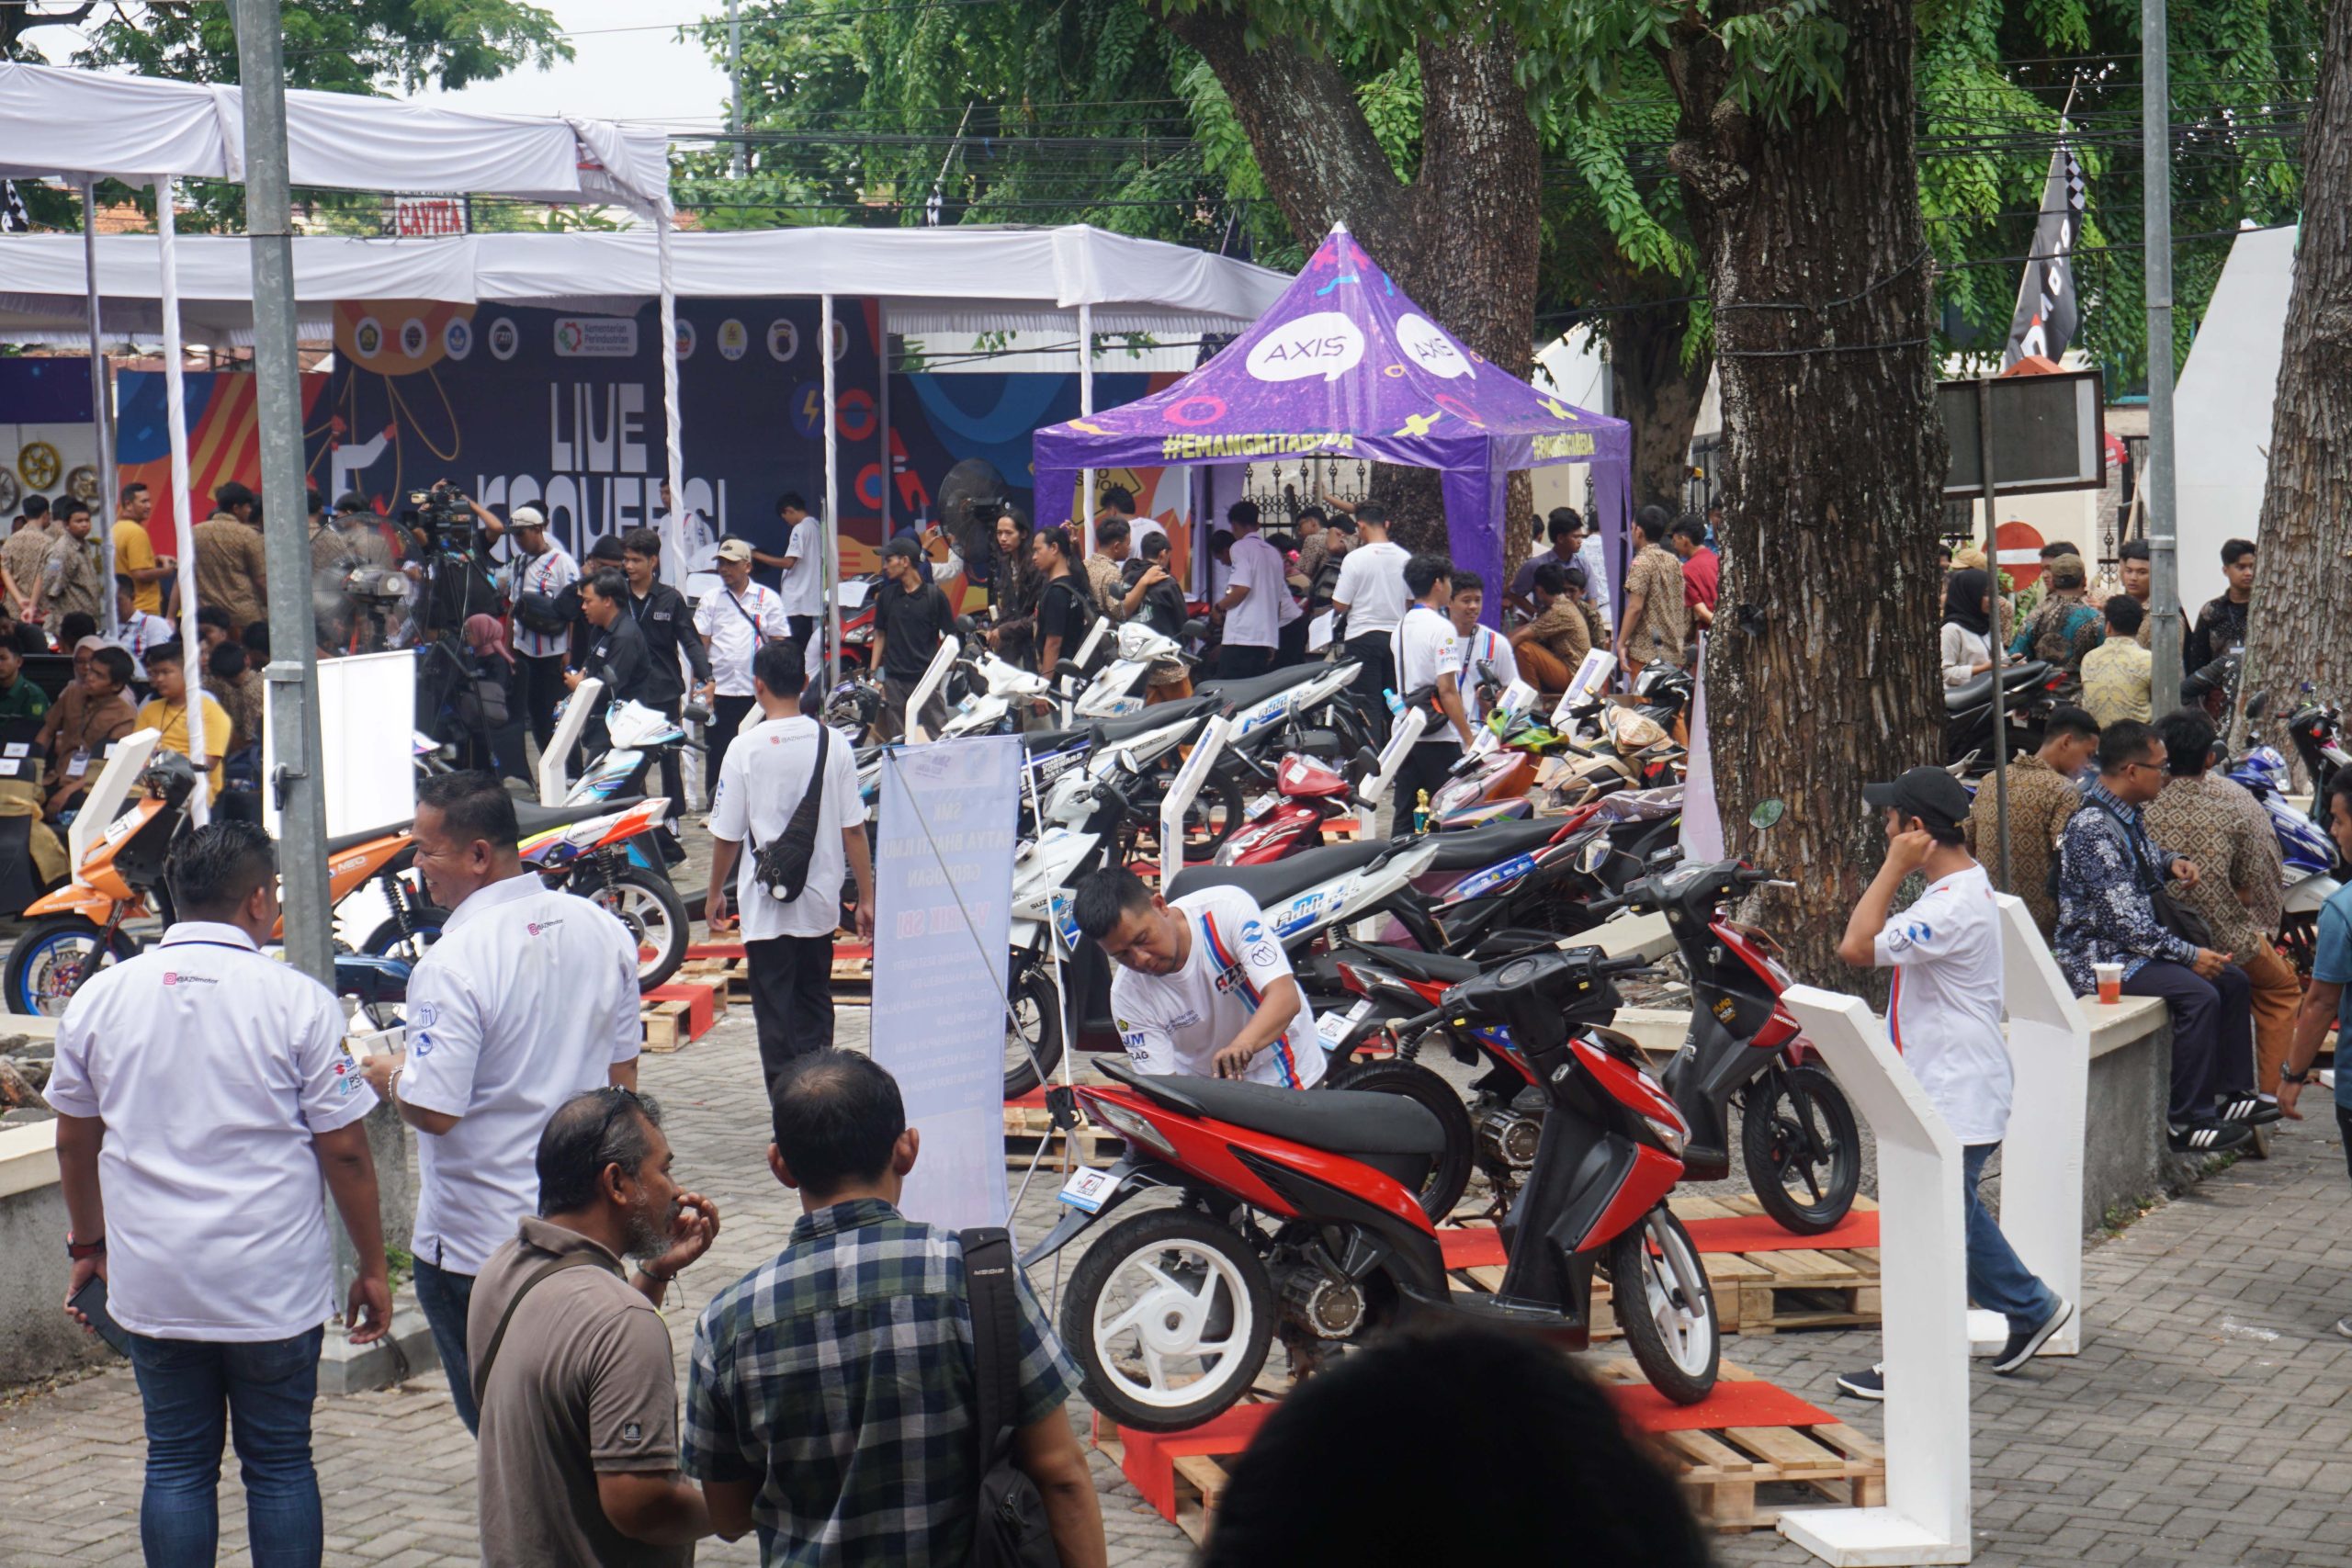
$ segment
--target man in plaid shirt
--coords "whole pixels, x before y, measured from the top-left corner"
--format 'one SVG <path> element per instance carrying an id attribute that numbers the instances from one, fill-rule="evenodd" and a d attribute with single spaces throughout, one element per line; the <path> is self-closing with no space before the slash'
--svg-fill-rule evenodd
<path id="1" fill-rule="evenodd" d="M 757 1525 L 765 1568 L 873 1563 L 902 1568 L 962 1568 L 971 1551 L 979 1493 L 973 1327 L 957 1235 L 900 1216 L 895 1203 L 919 1151 L 894 1078 L 867 1057 L 831 1049 L 795 1058 L 774 1082 L 772 1171 L 800 1193 L 804 1213 L 783 1252 L 714 1298 L 698 1321 L 692 1348 L 682 1466 L 704 1485 L 714 1528 L 730 1540 Z M 1064 1568 L 1102 1568 L 1107 1549 L 1091 1473 L 1063 1405 L 1080 1380 L 1024 1282 L 1015 1280 L 1021 1317 L 1018 1393 L 1012 1410 L 1013 1462 L 1038 1487 Z"/>

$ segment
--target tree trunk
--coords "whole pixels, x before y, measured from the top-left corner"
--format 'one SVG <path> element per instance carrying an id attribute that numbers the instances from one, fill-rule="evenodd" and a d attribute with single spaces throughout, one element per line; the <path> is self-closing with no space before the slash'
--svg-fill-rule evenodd
<path id="1" fill-rule="evenodd" d="M 1423 95 L 1421 159 L 1415 179 L 1400 181 L 1377 142 L 1348 82 L 1333 65 L 1284 38 L 1251 42 L 1246 7 L 1157 12 L 1162 24 L 1211 65 L 1250 140 L 1265 183 L 1298 242 L 1310 250 L 1340 220 L 1404 292 L 1476 352 L 1518 377 L 1531 367 L 1539 245 L 1540 145 L 1515 70 L 1519 51 L 1509 29 L 1498 27 L 1484 39 L 1459 31 L 1423 39 L 1419 50 Z M 1395 510 L 1397 541 L 1412 548 L 1442 547 L 1446 533 L 1436 475 L 1403 470 L 1376 481 L 1375 493 Z M 1522 559 L 1530 489 L 1523 476 L 1513 476 L 1506 558 Z"/>
<path id="2" fill-rule="evenodd" d="M 1786 940 L 1794 971 L 1810 981 L 1853 986 L 1833 952 L 1849 909 L 1884 852 L 1881 829 L 1860 800 L 1863 784 L 1939 761 L 1937 519 L 1948 450 L 1933 401 L 1930 279 L 1916 183 L 1913 7 L 1904 0 L 1831 0 L 1830 10 L 1849 28 L 1842 100 L 1825 109 L 1792 105 L 1784 124 L 1747 117 L 1725 103 L 1723 51 L 1694 20 L 1677 35 L 1667 63 L 1682 111 L 1670 162 L 1681 179 L 1713 302 L 1729 481 L 1739 516 L 1723 546 L 1723 599 L 1705 674 L 1713 775 L 1729 848 L 1796 881 L 1794 894 L 1769 894 L 1753 912 Z M 1786 813 L 1770 830 L 1749 827 L 1751 809 L 1776 798 Z"/>
<path id="3" fill-rule="evenodd" d="M 2267 691 L 2274 720 L 2301 705 L 2304 681 L 2326 700 L 2341 700 L 2352 684 L 2352 0 L 2335 0 L 2328 9 L 2322 59 L 2303 147 L 2303 209 L 2271 429 L 2265 494 L 2258 526 L 2260 563 L 2248 625 L 2248 690 Z"/>
<path id="4" fill-rule="evenodd" d="M 1688 304 L 1662 304 L 1614 311 L 1606 320 L 1617 414 L 1633 426 L 1632 498 L 1635 508 L 1653 502 L 1678 514 L 1685 509 L 1690 443 L 1714 360 L 1701 354 L 1687 369 L 1680 359 L 1689 322 Z"/>

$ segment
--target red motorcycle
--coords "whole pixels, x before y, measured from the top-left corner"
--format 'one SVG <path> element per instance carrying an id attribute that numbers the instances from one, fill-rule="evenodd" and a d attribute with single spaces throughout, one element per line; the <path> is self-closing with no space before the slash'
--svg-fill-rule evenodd
<path id="1" fill-rule="evenodd" d="M 1293 750 L 1283 756 L 1271 776 L 1272 789 L 1250 799 L 1243 826 L 1217 850 L 1214 863 L 1224 866 L 1269 864 L 1298 851 L 1321 846 L 1328 824 L 1353 813 L 1352 781 L 1347 773 L 1318 757 Z M 1235 754 L 1250 770 L 1265 779 L 1265 772 L 1238 752 Z"/>
<path id="2" fill-rule="evenodd" d="M 1643 964 L 1580 949 L 1519 955 L 1446 990 L 1437 1016 L 1507 1026 L 1549 1108 L 1521 1198 L 1499 1227 L 1509 1264 L 1494 1296 L 1452 1296 L 1436 1228 L 1415 1194 L 1446 1144 L 1427 1108 L 1394 1095 L 1331 1090 L 1302 1092 L 1238 1081 L 1139 1075 L 1114 1058 L 1101 1064 L 1118 1084 L 1078 1089 L 1090 1116 L 1126 1139 L 1128 1157 L 1108 1170 L 1079 1170 L 1060 1194 L 1070 1212 L 1023 1262 L 1032 1267 L 1145 1191 L 1174 1200 L 1125 1215 L 1096 1236 L 1074 1272 L 1061 1309 L 1062 1337 L 1081 1368 L 1090 1402 L 1121 1424 L 1150 1432 L 1189 1428 L 1225 1411 L 1253 1386 L 1279 1329 L 1296 1371 L 1410 1314 L 1441 1311 L 1588 1343 L 1593 1272 L 1607 1273 L 1630 1348 L 1653 1384 L 1679 1404 L 1702 1401 L 1714 1384 L 1720 1348 L 1716 1312 L 1697 1250 L 1665 1201 L 1682 1174 L 1689 1123 L 1622 1039 L 1597 1028 L 1619 1005 L 1612 976 Z"/>

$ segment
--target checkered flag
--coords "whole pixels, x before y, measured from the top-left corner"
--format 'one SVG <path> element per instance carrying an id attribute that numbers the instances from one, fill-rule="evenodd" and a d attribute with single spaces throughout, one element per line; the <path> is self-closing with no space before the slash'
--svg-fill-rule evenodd
<path id="1" fill-rule="evenodd" d="M 2003 360 L 2004 370 L 2029 355 L 2058 361 L 2075 332 L 2079 318 L 2070 256 L 2079 237 L 2086 203 L 2086 181 L 2080 164 L 2064 137 L 2062 121 L 2062 140 L 2052 154 L 2041 205 L 2034 242 L 2020 288 Z"/>
<path id="2" fill-rule="evenodd" d="M 0 180 L 0 232 L 28 232 L 31 227 L 29 214 L 14 180 Z"/>

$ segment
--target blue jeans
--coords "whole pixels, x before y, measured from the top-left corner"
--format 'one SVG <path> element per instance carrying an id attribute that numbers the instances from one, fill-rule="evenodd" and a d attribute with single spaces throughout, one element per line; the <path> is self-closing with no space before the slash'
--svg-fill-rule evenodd
<path id="1" fill-rule="evenodd" d="M 1980 1307 L 2004 1314 L 2013 1331 L 2039 1327 L 2057 1307 L 2058 1297 L 2022 1264 L 1980 1199 L 1979 1185 L 1986 1161 L 2000 1145 L 1996 1143 L 1963 1145 L 1963 1205 L 1966 1231 L 1966 1273 L 1968 1294 Z"/>
<path id="2" fill-rule="evenodd" d="M 318 1568 L 322 1557 L 322 1511 L 311 1443 L 311 1424 L 323 1328 L 268 1343 L 170 1340 L 130 1335 L 130 1355 L 142 1399 L 148 1453 L 141 1511 L 141 1540 L 148 1568 L 209 1568 L 216 1562 L 219 1530 L 218 1490 L 224 1435 L 232 1436 L 246 1493 L 249 1548 L 256 1568 Z"/>
<path id="3" fill-rule="evenodd" d="M 447 1271 L 418 1257 L 413 1262 L 413 1279 L 418 1303 L 426 1318 L 450 1388 L 456 1410 L 469 1434 L 478 1433 L 478 1412 L 471 1390 L 469 1362 L 467 1346 L 467 1319 L 475 1276 Z"/>

